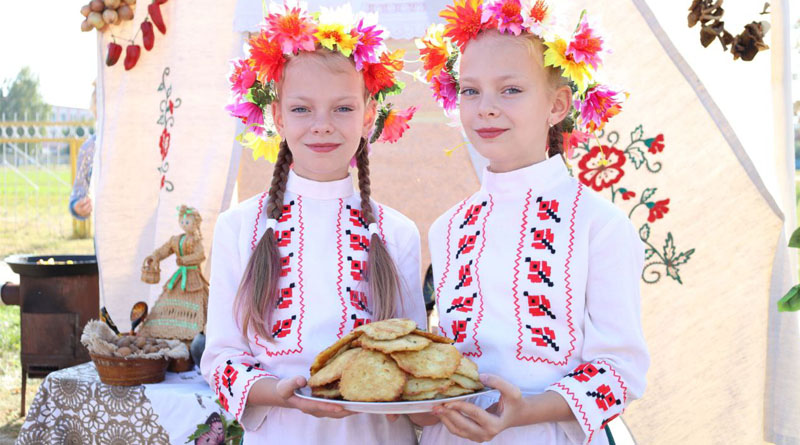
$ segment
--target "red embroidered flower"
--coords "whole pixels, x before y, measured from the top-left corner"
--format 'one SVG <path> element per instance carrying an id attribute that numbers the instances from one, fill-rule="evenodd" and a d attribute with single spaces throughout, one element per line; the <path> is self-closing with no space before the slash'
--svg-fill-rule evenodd
<path id="1" fill-rule="evenodd" d="M 603 146 L 603 151 L 606 155 L 604 160 L 600 146 L 594 146 L 588 154 L 582 156 L 578 164 L 580 169 L 579 178 L 582 183 L 599 192 L 619 182 L 625 174 L 622 168 L 626 161 L 626 157 L 623 152 L 613 147 Z"/>
<path id="2" fill-rule="evenodd" d="M 161 158 L 162 156 L 162 162 L 166 158 L 167 154 L 168 154 L 171 136 L 165 127 L 160 137 L 159 143 Z"/>
<path id="3" fill-rule="evenodd" d="M 665 147 L 664 140 L 664 134 L 660 134 L 653 138 L 647 139 L 643 142 L 648 146 L 648 150 L 651 154 L 655 154 L 659 153 L 663 151 Z"/>
<path id="4" fill-rule="evenodd" d="M 161 180 L 161 186 L 159 186 L 163 189 L 165 185 L 165 177 L 163 174 Z"/>
<path id="5" fill-rule="evenodd" d="M 622 199 L 625 200 L 629 200 L 635 197 L 636 193 L 633 191 L 628 190 L 625 188 L 619 188 L 618 191 L 623 194 L 622 195 Z"/>
<path id="6" fill-rule="evenodd" d="M 668 206 L 670 202 L 670 199 L 666 199 L 652 203 L 654 202 L 649 202 L 646 204 L 649 209 L 648 222 L 653 223 L 657 220 L 663 218 L 664 216 L 669 210 Z"/>

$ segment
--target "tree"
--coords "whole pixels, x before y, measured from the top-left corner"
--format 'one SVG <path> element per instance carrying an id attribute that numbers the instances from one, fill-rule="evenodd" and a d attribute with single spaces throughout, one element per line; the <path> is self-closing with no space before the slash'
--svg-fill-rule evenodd
<path id="1" fill-rule="evenodd" d="M 38 115 L 43 117 L 48 115 L 51 110 L 51 106 L 44 102 L 39 90 L 39 81 L 38 76 L 33 73 L 28 66 L 22 68 L 16 77 L 13 81 L 6 80 L 4 86 L 0 88 L 0 115 L 5 114 L 7 120 L 12 119 L 16 113 L 17 119 L 22 120 L 27 112 L 28 120 L 33 120 Z"/>

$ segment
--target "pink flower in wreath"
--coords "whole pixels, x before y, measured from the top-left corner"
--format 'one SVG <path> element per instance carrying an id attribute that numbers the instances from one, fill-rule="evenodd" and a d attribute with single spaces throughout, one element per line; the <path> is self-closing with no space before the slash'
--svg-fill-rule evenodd
<path id="1" fill-rule="evenodd" d="M 163 161 L 166 157 L 168 153 L 169 149 L 170 142 L 171 136 L 165 127 L 160 137 L 159 143 L 160 153 Z"/>
<path id="2" fill-rule="evenodd" d="M 584 184 L 599 192 L 616 184 L 621 180 L 624 175 L 624 171 L 622 168 L 626 161 L 625 153 L 613 147 L 603 146 L 602 149 L 598 146 L 594 146 L 588 154 L 582 156 L 578 164 L 580 171 L 579 176 L 579 180 Z"/>

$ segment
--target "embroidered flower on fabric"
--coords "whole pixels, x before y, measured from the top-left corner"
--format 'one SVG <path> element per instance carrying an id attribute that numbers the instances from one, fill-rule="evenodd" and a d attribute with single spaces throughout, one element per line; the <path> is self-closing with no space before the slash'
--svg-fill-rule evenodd
<path id="1" fill-rule="evenodd" d="M 133 412 L 133 419 L 135 422 L 136 428 L 144 432 L 147 436 L 151 436 L 163 428 L 157 423 L 158 415 L 154 413 L 152 406 L 148 403 Z"/>
<path id="2" fill-rule="evenodd" d="M 650 209 L 649 211 L 648 222 L 653 223 L 657 220 L 663 218 L 664 216 L 669 210 L 668 206 L 670 202 L 670 199 L 666 199 L 655 202 L 648 202 L 646 206 Z"/>
<path id="3" fill-rule="evenodd" d="M 125 445 L 139 443 L 151 443 L 141 433 L 137 431 L 133 424 L 129 422 L 119 422 L 115 420 L 111 420 L 102 431 L 101 429 L 99 436 L 99 443 L 111 445 Z M 129 415 L 130 413 L 125 414 Z"/>
<path id="4" fill-rule="evenodd" d="M 602 146 L 602 152 L 600 146 L 594 146 L 588 154 L 582 156 L 578 164 L 580 170 L 579 177 L 580 181 L 586 185 L 599 192 L 619 182 L 625 174 L 622 168 L 626 161 L 626 157 L 623 152 L 614 147 Z"/>
<path id="5" fill-rule="evenodd" d="M 665 147 L 664 138 L 664 134 L 660 134 L 653 138 L 649 138 L 644 141 L 648 148 L 648 151 L 652 154 L 657 154 L 663 151 Z"/>
<path id="6" fill-rule="evenodd" d="M 120 414 L 127 415 L 143 403 L 144 395 L 144 390 L 142 386 L 131 387 L 104 385 L 99 385 L 96 393 L 96 397 L 99 403 L 105 406 L 110 415 Z"/>
<path id="7" fill-rule="evenodd" d="M 54 433 L 52 438 L 52 443 L 65 444 L 86 444 L 91 443 L 91 439 L 89 433 L 84 426 L 81 420 L 78 416 L 60 416 L 56 425 L 55 424 Z"/>
<path id="8" fill-rule="evenodd" d="M 90 396 L 90 390 L 88 384 L 69 378 L 56 378 L 54 381 L 51 393 L 56 406 L 62 409 L 66 408 L 72 410 L 79 410 L 84 402 Z"/>
<path id="9" fill-rule="evenodd" d="M 104 408 L 104 407 L 98 404 L 96 400 L 90 400 L 84 404 L 80 412 L 80 416 L 83 422 L 92 433 L 96 433 L 105 426 L 109 419 L 108 414 Z"/>

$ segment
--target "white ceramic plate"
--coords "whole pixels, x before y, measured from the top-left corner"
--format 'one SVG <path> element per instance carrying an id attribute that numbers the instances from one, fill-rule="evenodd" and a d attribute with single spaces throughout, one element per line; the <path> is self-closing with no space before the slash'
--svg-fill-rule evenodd
<path id="1" fill-rule="evenodd" d="M 480 395 L 497 392 L 497 390 L 488 388 L 477 392 L 460 396 L 438 399 L 419 401 L 374 402 L 357 402 L 342 400 L 333 400 L 315 397 L 311 396 L 311 389 L 307 386 L 294 391 L 296 395 L 301 398 L 314 401 L 318 401 L 338 405 L 349 411 L 362 413 L 383 414 L 406 414 L 430 412 L 434 406 L 458 400 L 468 400 Z"/>

